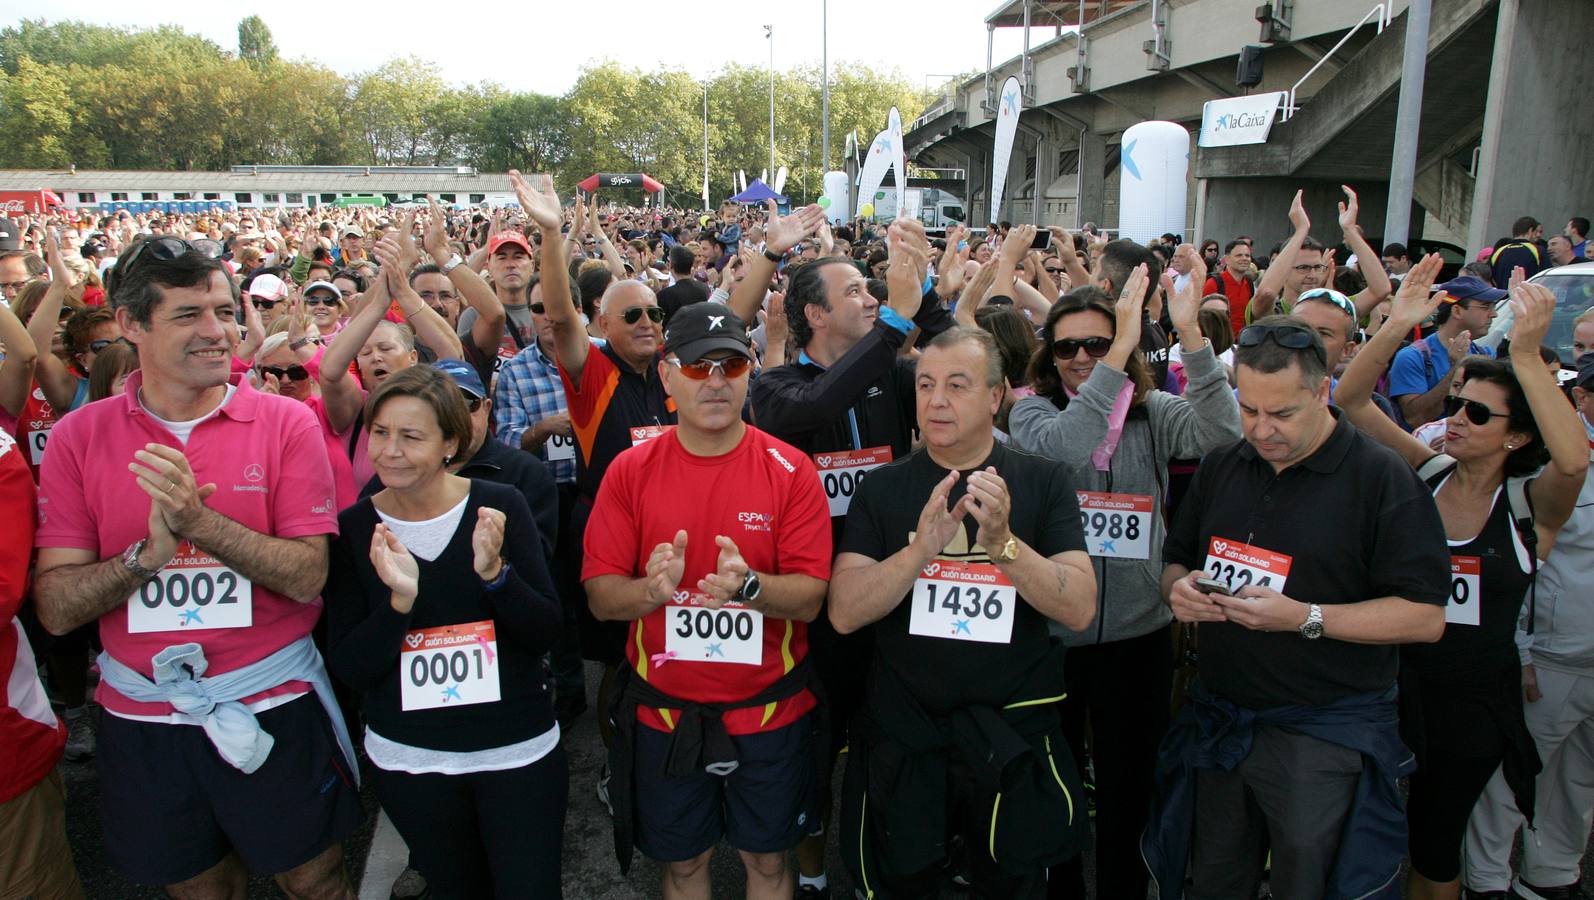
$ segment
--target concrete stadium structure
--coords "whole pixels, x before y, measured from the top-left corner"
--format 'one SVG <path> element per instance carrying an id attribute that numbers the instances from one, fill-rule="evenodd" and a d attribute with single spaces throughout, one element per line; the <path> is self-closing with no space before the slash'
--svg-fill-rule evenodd
<path id="1" fill-rule="evenodd" d="M 1026 51 L 957 85 L 907 128 L 907 153 L 916 166 L 966 168 L 969 183 L 950 187 L 965 197 L 973 224 L 984 225 L 988 209 L 996 93 L 1009 75 L 1021 79 L 1025 103 L 1008 175 L 1003 217 L 1011 221 L 1115 227 L 1124 129 L 1149 118 L 1172 121 L 1191 129 L 1192 158 L 1186 236 L 1222 240 L 1245 232 L 1265 248 L 1287 236 L 1286 208 L 1295 189 L 1304 188 L 1309 213 L 1324 237 L 1337 238 L 1332 225 L 1342 182 L 1361 191 L 1363 228 L 1375 239 L 1383 228 L 1409 0 L 1278 0 L 1258 6 L 1259 0 L 1008 0 L 986 18 L 988 29 L 1023 28 Z M 1572 215 L 1587 215 L 1594 204 L 1594 171 L 1586 152 L 1594 143 L 1594 120 L 1582 107 L 1594 78 L 1594 0 L 1432 0 L 1426 87 L 1422 107 L 1410 235 L 1477 248 L 1506 233 L 1516 216 L 1534 214 L 1555 232 Z M 1276 121 L 1264 144 L 1195 149 L 1205 101 L 1294 88 L 1298 110 L 1286 121 Z M 1247 44 L 1263 46 L 1264 78 L 1250 90 L 1234 87 L 1238 53 Z"/>

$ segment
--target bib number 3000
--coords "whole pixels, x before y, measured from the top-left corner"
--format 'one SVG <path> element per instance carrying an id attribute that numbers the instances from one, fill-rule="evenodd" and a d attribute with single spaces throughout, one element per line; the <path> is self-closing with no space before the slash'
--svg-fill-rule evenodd
<path id="1" fill-rule="evenodd" d="M 133 593 L 128 602 L 128 632 L 135 633 L 220 629 L 249 627 L 252 623 L 252 582 L 188 542 L 179 543 L 176 555 L 156 576 Z"/>
<path id="2" fill-rule="evenodd" d="M 763 614 L 739 605 L 728 605 L 715 609 L 691 603 L 693 595 L 687 595 L 682 605 L 673 604 L 666 607 L 666 650 L 672 658 L 685 661 L 761 665 L 763 660 Z"/>

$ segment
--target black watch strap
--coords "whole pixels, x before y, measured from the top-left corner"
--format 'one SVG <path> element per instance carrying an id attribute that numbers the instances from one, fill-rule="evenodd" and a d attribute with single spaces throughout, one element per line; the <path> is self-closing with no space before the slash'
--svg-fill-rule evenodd
<path id="1" fill-rule="evenodd" d="M 767 246 L 763 251 L 764 257 L 777 264 L 783 261 L 784 255 L 773 252 Z"/>

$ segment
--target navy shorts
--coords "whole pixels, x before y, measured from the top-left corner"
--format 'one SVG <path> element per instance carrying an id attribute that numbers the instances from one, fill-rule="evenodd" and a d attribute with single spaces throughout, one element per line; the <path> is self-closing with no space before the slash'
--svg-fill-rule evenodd
<path id="1" fill-rule="evenodd" d="M 134 721 L 105 712 L 100 715 L 96 756 L 105 856 L 113 868 L 133 883 L 171 885 L 204 873 L 236 850 L 246 867 L 256 874 L 280 874 L 308 862 L 354 831 L 364 818 L 359 795 L 317 695 L 310 693 L 257 715 L 260 726 L 276 740 L 264 764 L 252 774 L 243 773 L 223 760 L 201 727 Z"/>
<path id="2" fill-rule="evenodd" d="M 700 772 L 677 778 L 663 774 L 671 736 L 639 723 L 636 727 L 634 806 L 637 820 L 635 845 L 648 857 L 665 863 L 694 859 L 725 838 L 736 849 L 753 853 L 783 852 L 792 848 L 806 835 L 815 813 L 815 769 L 813 753 L 813 712 L 793 723 L 770 732 L 731 736 L 740 763 L 729 775 L 721 776 Z"/>

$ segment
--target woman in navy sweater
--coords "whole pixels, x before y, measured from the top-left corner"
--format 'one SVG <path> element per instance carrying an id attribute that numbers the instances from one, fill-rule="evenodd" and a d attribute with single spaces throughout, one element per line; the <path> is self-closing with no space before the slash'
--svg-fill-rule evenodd
<path id="1" fill-rule="evenodd" d="M 534 519 L 523 497 L 512 488 L 447 474 L 447 465 L 470 441 L 470 422 L 465 397 L 449 376 L 427 365 L 393 375 L 371 395 L 367 409 L 370 457 L 385 489 L 342 511 L 326 591 L 332 671 L 364 694 L 365 748 L 374 768 L 378 796 L 436 897 L 559 897 L 562 829 L 568 795 L 568 767 L 540 659 L 560 634 L 561 614 Z"/>

